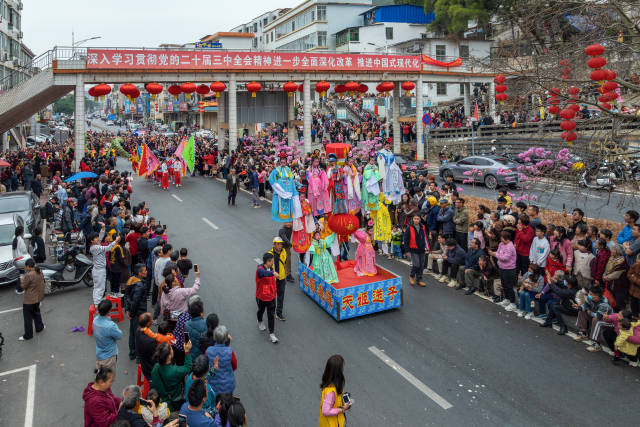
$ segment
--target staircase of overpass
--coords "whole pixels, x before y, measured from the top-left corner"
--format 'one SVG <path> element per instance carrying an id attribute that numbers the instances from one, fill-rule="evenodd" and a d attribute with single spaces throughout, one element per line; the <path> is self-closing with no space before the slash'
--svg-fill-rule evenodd
<path id="1" fill-rule="evenodd" d="M 54 61 L 65 61 L 78 62 L 80 59 L 74 59 L 72 54 L 65 51 L 61 52 L 51 50 L 34 59 L 32 65 L 32 77 L 26 76 L 21 73 L 10 74 L 0 81 L 0 134 L 7 131 L 32 116 L 74 89 L 75 85 L 73 79 L 56 79 L 53 72 Z"/>

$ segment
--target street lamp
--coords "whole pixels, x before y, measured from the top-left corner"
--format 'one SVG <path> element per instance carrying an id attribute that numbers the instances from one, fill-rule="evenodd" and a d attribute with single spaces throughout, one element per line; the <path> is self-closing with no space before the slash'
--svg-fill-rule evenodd
<path id="1" fill-rule="evenodd" d="M 383 47 L 373 43 L 369 42 L 367 42 L 367 44 L 375 47 L 379 49 L 384 49 L 384 53 L 387 54 L 388 54 L 388 46 L 385 42 L 385 46 Z"/>
<path id="2" fill-rule="evenodd" d="M 79 45 L 88 41 L 99 39 L 102 37 L 100 36 L 96 36 L 88 38 L 75 42 L 74 39 L 74 34 L 72 31 L 72 47 L 74 47 L 79 46 Z"/>

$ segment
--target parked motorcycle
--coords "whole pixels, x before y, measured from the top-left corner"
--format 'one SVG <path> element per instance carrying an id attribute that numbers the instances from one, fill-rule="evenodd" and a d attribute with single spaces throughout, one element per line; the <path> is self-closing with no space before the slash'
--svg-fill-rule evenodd
<path id="1" fill-rule="evenodd" d="M 58 259 L 60 262 L 55 264 L 43 263 L 37 264 L 40 268 L 44 276 L 45 282 L 45 294 L 50 294 L 57 290 L 78 284 L 82 282 L 88 287 L 93 287 L 93 280 L 91 272 L 93 265 L 92 260 L 78 252 L 77 248 L 71 248 L 63 253 Z"/>
<path id="2" fill-rule="evenodd" d="M 592 189 L 598 189 L 610 191 L 614 190 L 616 186 L 614 182 L 616 178 L 616 174 L 607 163 L 603 163 L 599 168 L 584 168 L 586 169 L 581 176 L 579 182 L 581 186 Z"/>

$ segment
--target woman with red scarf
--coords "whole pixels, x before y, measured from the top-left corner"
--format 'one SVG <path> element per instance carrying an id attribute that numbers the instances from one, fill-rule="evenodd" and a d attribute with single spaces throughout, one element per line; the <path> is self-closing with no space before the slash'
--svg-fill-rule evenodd
<path id="1" fill-rule="evenodd" d="M 424 287 L 423 274 L 424 269 L 425 253 L 430 250 L 426 231 L 424 225 L 421 224 L 421 219 L 418 213 L 415 213 L 411 219 L 411 223 L 406 229 L 404 236 L 404 244 L 405 248 L 410 254 L 412 265 L 410 276 L 410 284 L 414 286 L 416 282 L 421 286 Z"/>

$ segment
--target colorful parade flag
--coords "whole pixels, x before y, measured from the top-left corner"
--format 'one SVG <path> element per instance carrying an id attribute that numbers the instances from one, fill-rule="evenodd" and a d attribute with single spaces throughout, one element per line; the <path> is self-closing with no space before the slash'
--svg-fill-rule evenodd
<path id="1" fill-rule="evenodd" d="M 472 118 L 476 120 L 474 121 L 479 121 L 479 114 L 478 105 L 476 101 Z"/>
<path id="2" fill-rule="evenodd" d="M 147 159 L 147 152 L 148 148 L 145 143 L 140 149 L 140 152 L 138 164 L 138 177 L 144 177 L 148 170 Z"/>
<path id="3" fill-rule="evenodd" d="M 147 175 L 152 174 L 159 167 L 161 163 L 160 162 L 151 150 L 144 144 L 145 148 L 146 146 L 147 154 L 146 158 L 147 160 Z"/>
<path id="4" fill-rule="evenodd" d="M 195 164 L 195 154 L 194 139 L 192 134 L 188 141 L 184 146 L 183 150 L 179 155 L 185 162 L 188 168 L 190 173 L 193 173 Z"/>
<path id="5" fill-rule="evenodd" d="M 181 141 L 177 148 L 176 149 L 174 154 L 179 157 L 181 157 L 181 155 L 187 142 L 187 140 L 186 135 Z"/>

